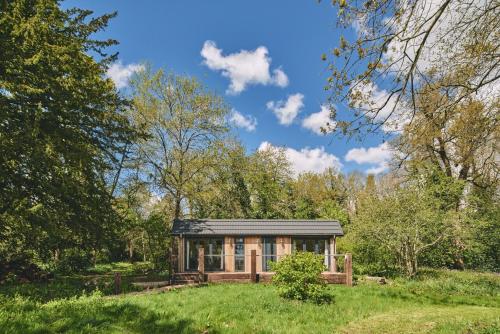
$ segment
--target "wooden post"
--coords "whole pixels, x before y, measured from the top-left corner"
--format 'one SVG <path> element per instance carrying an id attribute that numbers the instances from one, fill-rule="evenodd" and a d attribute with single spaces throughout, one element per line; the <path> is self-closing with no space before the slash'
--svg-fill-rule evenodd
<path id="1" fill-rule="evenodd" d="M 250 264 L 251 270 L 250 277 L 251 275 L 251 281 L 255 283 L 257 282 L 256 267 L 256 250 L 251 250 L 251 260 Z"/>
<path id="2" fill-rule="evenodd" d="M 114 293 L 117 295 L 121 293 L 121 273 L 117 272 L 114 275 Z"/>
<path id="3" fill-rule="evenodd" d="M 331 268 L 330 268 L 332 273 L 336 273 L 337 271 L 337 262 L 336 258 L 334 254 L 332 254 L 331 261 Z"/>
<path id="4" fill-rule="evenodd" d="M 352 273 L 352 254 L 348 253 L 346 253 L 345 256 L 345 260 L 344 267 L 345 267 L 344 271 L 346 275 L 346 285 L 348 286 L 352 286 L 353 282 Z"/>
<path id="5" fill-rule="evenodd" d="M 336 240 L 335 236 L 332 236 L 330 239 L 330 247 L 329 251 L 330 255 L 330 272 L 335 273 L 337 272 L 337 261 L 335 256 L 336 254 Z"/>
<path id="6" fill-rule="evenodd" d="M 203 247 L 199 247 L 198 250 L 198 270 L 200 278 L 199 280 L 200 282 L 204 282 L 205 275 L 204 272 L 204 249 Z"/>

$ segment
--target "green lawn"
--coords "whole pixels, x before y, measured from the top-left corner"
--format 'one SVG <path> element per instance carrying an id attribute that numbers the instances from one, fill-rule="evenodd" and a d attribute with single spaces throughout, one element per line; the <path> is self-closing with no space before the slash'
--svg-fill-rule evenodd
<path id="1" fill-rule="evenodd" d="M 363 283 L 351 288 L 337 285 L 330 288 L 335 297 L 333 304 L 319 305 L 284 300 L 278 297 L 273 285 L 257 284 L 224 284 L 182 289 L 175 291 L 137 295 L 123 295 L 119 297 L 103 297 L 98 294 L 70 299 L 56 299 L 43 303 L 24 297 L 0 296 L 0 332 L 15 333 L 79 332 L 101 333 L 333 333 L 500 333 L 500 279 L 498 275 L 464 272 L 428 271 L 415 281 L 397 280 L 383 286 L 372 283 Z"/>

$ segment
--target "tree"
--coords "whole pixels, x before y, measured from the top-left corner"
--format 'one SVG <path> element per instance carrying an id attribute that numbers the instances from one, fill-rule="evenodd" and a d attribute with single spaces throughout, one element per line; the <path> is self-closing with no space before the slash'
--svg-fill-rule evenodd
<path id="1" fill-rule="evenodd" d="M 268 147 L 254 153 L 249 160 L 249 167 L 248 172 L 245 177 L 250 194 L 252 213 L 252 217 L 262 219 L 266 218 L 279 219 L 291 218 L 293 209 L 290 206 L 289 196 L 292 190 L 290 188 L 292 176 L 290 164 L 281 148 Z"/>
<path id="2" fill-rule="evenodd" d="M 189 197 L 188 201 L 191 214 L 194 217 L 221 218 L 248 218 L 251 214 L 250 194 L 244 177 L 247 173 L 249 169 L 249 159 L 240 143 L 231 140 L 221 144 L 219 157 L 214 165 L 202 175 L 200 175 L 198 180 L 192 184 L 189 190 Z"/>
<path id="3" fill-rule="evenodd" d="M 341 103 L 347 102 L 348 106 L 355 110 L 353 120 L 332 123 L 346 133 L 354 134 L 363 129 L 371 131 L 382 126 L 387 131 L 401 131 L 401 125 L 410 120 L 418 113 L 416 103 L 419 89 L 430 81 L 431 77 L 440 79 L 438 88 L 455 97 L 447 102 L 451 106 L 477 94 L 486 98 L 493 103 L 498 100 L 498 82 L 500 71 L 498 55 L 500 26 L 500 11 L 497 1 L 441 0 L 386 0 L 376 1 L 370 0 L 356 1 L 336 0 L 332 3 L 338 7 L 339 26 L 355 29 L 355 39 L 341 37 L 337 48 L 333 49 L 331 57 L 323 55 L 324 60 L 331 58 L 329 68 L 331 72 L 326 89 L 332 92 L 332 102 Z M 336 111 L 332 110 L 333 119 L 337 118 Z"/>
<path id="4" fill-rule="evenodd" d="M 498 151 L 498 137 L 500 133 L 498 114 L 499 101 L 492 106 L 473 98 L 466 98 L 450 107 L 446 107 L 450 98 L 434 84 L 429 84 L 420 91 L 416 106 L 418 111 L 411 123 L 405 126 L 401 136 L 395 142 L 396 149 L 402 153 L 399 164 L 410 169 L 424 161 L 428 162 L 440 169 L 449 177 L 459 180 L 466 181 L 475 186 L 495 189 L 498 184 L 500 174 L 495 158 Z"/>
<path id="5" fill-rule="evenodd" d="M 499 172 L 496 157 L 498 153 L 498 136 L 500 129 L 497 116 L 498 104 L 488 104 L 474 98 L 464 98 L 461 102 L 450 105 L 448 101 L 452 98 L 435 83 L 429 83 L 420 90 L 416 101 L 417 113 L 411 123 L 407 124 L 399 137 L 393 141 L 393 146 L 402 154 L 396 155 L 397 163 L 404 168 L 410 177 L 428 179 L 431 187 L 435 189 L 442 188 L 441 193 L 447 197 L 445 202 L 449 209 L 455 210 L 457 215 L 462 216 L 467 215 L 470 196 L 478 187 L 484 191 L 496 193 L 499 183 Z M 448 250 L 454 255 L 454 267 L 463 269 L 465 265 L 463 255 L 467 247 L 466 240 L 470 238 L 464 234 L 455 234 L 453 243 Z M 470 231 L 474 221 L 466 219 L 455 220 L 463 226 L 457 226 L 456 231 Z M 470 226 L 464 226 L 465 221 Z"/>
<path id="6" fill-rule="evenodd" d="M 350 230 L 352 242 L 360 262 L 371 266 L 378 265 L 378 268 L 372 268 L 371 271 L 378 271 L 395 266 L 409 276 L 413 276 L 417 273 L 419 260 L 431 249 L 451 236 L 453 230 L 451 221 L 455 218 L 447 212 L 440 209 L 439 202 L 429 194 L 420 184 L 409 184 L 383 196 L 374 195 L 364 198 L 360 205 Z"/>
<path id="7" fill-rule="evenodd" d="M 115 13 L 92 18 L 92 11 L 75 8 L 63 11 L 56 0 L 32 1 L 4 1 L 0 2 L 0 125 L 0 241 L 0 258 L 6 261 L 21 254 L 44 259 L 66 247 L 94 248 L 111 236 L 116 219 L 105 179 L 106 173 L 112 168 L 124 144 L 132 140 L 135 134 L 124 113 L 125 102 L 120 96 L 111 80 L 104 77 L 107 65 L 117 57 L 105 53 L 106 47 L 117 43 L 113 40 L 98 41 L 92 38 L 93 34 L 105 28 Z"/>
<path id="8" fill-rule="evenodd" d="M 143 164 L 146 177 L 150 179 L 158 192 L 173 197 L 174 207 L 174 219 L 182 216 L 186 207 L 184 203 L 188 195 L 187 191 L 197 177 L 207 172 L 217 161 L 220 143 L 227 130 L 225 119 L 229 111 L 228 107 L 220 97 L 207 91 L 195 78 L 178 76 L 174 74 L 165 74 L 162 69 L 154 73 L 149 68 L 139 73 L 132 81 L 133 99 L 132 117 L 136 126 L 146 131 L 148 137 L 136 143 L 136 150 Z"/>
<path id="9" fill-rule="evenodd" d="M 343 176 L 332 169 L 328 169 L 321 173 L 304 173 L 298 176 L 297 179 L 292 181 L 292 198 L 294 205 L 294 217 L 300 219 L 336 219 L 344 225 L 348 221 L 348 217 L 346 208 L 347 204 L 347 193 L 345 188 Z"/>

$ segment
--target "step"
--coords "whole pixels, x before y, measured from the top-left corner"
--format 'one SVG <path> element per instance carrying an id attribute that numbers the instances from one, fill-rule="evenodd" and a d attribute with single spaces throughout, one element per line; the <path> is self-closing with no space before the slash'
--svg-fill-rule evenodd
<path id="1" fill-rule="evenodd" d="M 186 279 L 180 280 L 176 279 L 172 281 L 173 285 L 178 284 L 193 284 L 198 283 L 198 280 L 192 280 Z"/>

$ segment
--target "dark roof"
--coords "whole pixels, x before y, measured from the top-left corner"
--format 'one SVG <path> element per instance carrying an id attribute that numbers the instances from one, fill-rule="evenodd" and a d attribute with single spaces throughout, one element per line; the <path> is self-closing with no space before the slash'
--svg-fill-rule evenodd
<path id="1" fill-rule="evenodd" d="M 343 231 L 338 221 L 332 220 L 284 220 L 264 219 L 260 220 L 252 219 L 189 219 L 185 220 L 174 220 L 172 231 L 173 235 L 203 236 L 206 235 L 270 235 L 281 236 L 301 235 L 306 236 L 310 235 L 319 236 L 343 235 Z"/>

